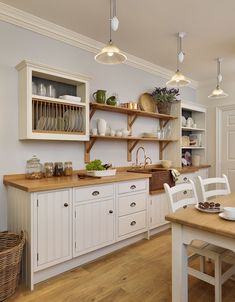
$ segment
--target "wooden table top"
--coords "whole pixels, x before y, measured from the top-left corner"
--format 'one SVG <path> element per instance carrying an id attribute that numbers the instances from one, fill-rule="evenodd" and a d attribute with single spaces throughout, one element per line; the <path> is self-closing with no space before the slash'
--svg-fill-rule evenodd
<path id="1" fill-rule="evenodd" d="M 185 209 L 180 209 L 173 213 L 166 215 L 166 220 L 176 223 L 180 224 L 205 231 L 218 234 L 235 239 L 235 221 L 230 221 L 220 218 L 218 214 L 206 213 L 198 211 L 194 206 L 190 206 Z M 224 207 L 226 206 L 235 207 L 235 193 L 228 194 L 230 195 L 219 197 L 213 200 L 218 202 Z"/>
<path id="2" fill-rule="evenodd" d="M 8 186 L 12 186 L 25 191 L 30 192 L 36 192 L 56 189 L 76 187 L 101 184 L 125 181 L 143 179 L 151 177 L 151 174 L 136 173 L 126 172 L 118 172 L 115 176 L 103 177 L 99 178 L 79 179 L 76 173 L 72 176 L 64 176 L 60 177 L 44 178 L 37 180 L 32 180 L 26 179 L 24 175 L 6 175 L 3 180 L 4 184 Z"/>

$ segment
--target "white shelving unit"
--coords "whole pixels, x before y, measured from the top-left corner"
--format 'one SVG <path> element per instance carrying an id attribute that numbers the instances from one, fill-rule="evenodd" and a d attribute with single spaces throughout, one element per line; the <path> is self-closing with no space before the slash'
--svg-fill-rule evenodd
<path id="1" fill-rule="evenodd" d="M 192 155 L 200 155 L 200 164 L 207 164 L 206 157 L 206 108 L 192 104 L 183 102 L 177 102 L 172 109 L 172 114 L 180 117 L 184 115 L 191 117 L 196 125 L 196 127 L 188 127 L 182 126 L 181 118 L 174 121 L 174 125 L 172 125 L 172 130 L 174 139 L 175 138 L 179 140 L 171 144 L 171 148 L 167 148 L 167 150 L 165 150 L 164 159 L 168 159 L 172 160 L 175 167 L 181 167 L 181 159 L 184 152 L 188 150 Z M 192 146 L 183 147 L 181 143 L 181 139 L 182 135 L 188 136 L 191 134 L 196 134 L 196 135 L 200 134 L 201 142 L 199 146 L 192 145 Z"/>
<path id="2" fill-rule="evenodd" d="M 68 72 L 41 64 L 37 64 L 30 61 L 23 61 L 15 67 L 19 73 L 19 139 L 24 140 L 31 140 L 35 139 L 40 140 L 89 141 L 89 82 L 90 78 L 82 75 Z M 46 96 L 33 93 L 33 81 L 35 85 L 43 85 L 44 89 L 50 86 L 54 88 L 55 97 Z M 82 101 L 67 100 L 58 98 L 63 95 L 70 95 L 76 97 L 80 97 Z"/>
<path id="3" fill-rule="evenodd" d="M 206 161 L 206 108 L 192 104 L 182 103 L 181 106 L 181 116 L 184 116 L 187 120 L 187 118 L 191 117 L 196 125 L 196 127 L 187 127 L 181 125 L 181 136 L 184 136 L 195 135 L 195 137 L 200 137 L 199 141 L 199 145 L 191 145 L 187 147 L 185 146 L 181 147 L 181 158 L 187 150 L 191 153 L 192 156 L 197 155 L 201 156 L 200 157 L 200 163 L 205 165 Z"/>

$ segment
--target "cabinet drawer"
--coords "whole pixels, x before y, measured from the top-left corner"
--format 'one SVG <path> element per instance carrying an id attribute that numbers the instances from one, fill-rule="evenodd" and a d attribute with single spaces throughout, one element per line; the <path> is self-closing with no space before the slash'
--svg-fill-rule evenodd
<path id="1" fill-rule="evenodd" d="M 134 194 L 127 196 L 119 197 L 118 203 L 119 207 L 119 216 L 121 216 L 134 213 L 137 212 L 144 211 L 146 208 L 146 194 L 144 193 L 140 194 Z"/>
<path id="2" fill-rule="evenodd" d="M 142 190 L 146 190 L 146 180 L 132 180 L 134 181 L 123 182 L 119 183 L 118 186 L 118 193 L 120 194 L 133 192 Z"/>
<path id="3" fill-rule="evenodd" d="M 119 219 L 118 235 L 121 236 L 146 228 L 146 211 L 141 211 L 143 212 L 140 212 L 121 217 Z"/>
<path id="4" fill-rule="evenodd" d="M 115 195 L 114 194 L 114 189 L 113 185 L 103 185 L 99 186 L 91 186 L 80 188 L 74 189 L 74 201 L 76 202 L 88 200 L 101 199 Z"/>

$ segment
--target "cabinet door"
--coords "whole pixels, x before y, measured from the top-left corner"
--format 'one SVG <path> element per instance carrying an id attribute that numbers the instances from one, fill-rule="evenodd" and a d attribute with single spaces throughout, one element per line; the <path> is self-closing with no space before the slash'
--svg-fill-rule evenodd
<path id="1" fill-rule="evenodd" d="M 39 270 L 72 258 L 72 218 L 71 195 L 69 190 L 59 190 L 61 191 L 45 192 L 37 194 L 37 204 L 36 208 L 37 222 L 35 225 L 37 229 L 37 243 L 36 268 Z"/>
<path id="2" fill-rule="evenodd" d="M 74 257 L 79 255 L 102 247 L 114 242 L 114 199 L 108 199 L 106 200 L 92 201 L 81 203 L 81 202 L 76 204 L 74 210 L 75 211 L 74 216 Z"/>
<path id="3" fill-rule="evenodd" d="M 169 223 L 165 220 L 165 214 L 166 216 L 169 212 L 169 208 L 168 203 L 164 192 L 163 194 L 159 194 L 150 196 L 150 205 L 149 209 L 150 213 L 149 218 L 150 216 L 150 229 Z"/>

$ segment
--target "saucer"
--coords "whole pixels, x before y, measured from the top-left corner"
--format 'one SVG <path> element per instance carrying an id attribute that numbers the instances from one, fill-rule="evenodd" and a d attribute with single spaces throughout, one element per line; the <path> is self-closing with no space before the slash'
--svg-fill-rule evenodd
<path id="1" fill-rule="evenodd" d="M 231 221 L 235 221 L 235 216 L 234 218 L 230 218 L 224 215 L 224 213 L 219 213 L 219 217 L 223 219 Z"/>

